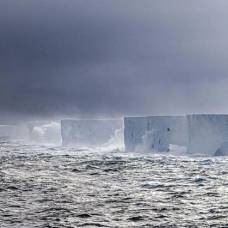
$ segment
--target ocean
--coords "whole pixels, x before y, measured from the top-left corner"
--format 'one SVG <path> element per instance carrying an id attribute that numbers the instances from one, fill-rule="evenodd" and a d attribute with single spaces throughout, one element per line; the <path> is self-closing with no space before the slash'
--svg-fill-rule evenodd
<path id="1" fill-rule="evenodd" d="M 1 142 L 0 147 L 0 228 L 33 228 L 98 227 L 204 227 L 228 227 L 228 157 L 191 157 L 186 155 L 139 153 L 128 153 L 118 149 L 102 148 L 81 148 L 32 145 L 27 145 L 20 143 L 13 143 Z"/>

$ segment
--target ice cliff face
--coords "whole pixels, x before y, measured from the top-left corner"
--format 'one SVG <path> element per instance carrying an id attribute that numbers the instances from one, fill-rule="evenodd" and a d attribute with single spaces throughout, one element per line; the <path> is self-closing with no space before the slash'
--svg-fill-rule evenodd
<path id="1" fill-rule="evenodd" d="M 115 134 L 116 130 L 121 129 L 122 127 L 122 121 L 120 120 L 63 120 L 62 119 L 61 124 L 62 144 L 65 145 L 87 146 L 100 146 L 110 141 L 110 140 Z"/>
<path id="2" fill-rule="evenodd" d="M 10 140 L 14 138 L 15 136 L 16 127 L 12 125 L 0 125 L 0 140 Z"/>
<path id="3" fill-rule="evenodd" d="M 165 152 L 172 150 L 171 146 L 180 146 L 188 151 L 189 154 L 220 155 L 228 155 L 228 115 L 188 115 L 186 116 L 159 116 L 137 117 L 124 117 L 124 142 L 126 151 L 131 151 L 148 152 L 152 151 L 159 152 Z M 62 120 L 61 127 L 62 141 L 63 145 L 92 146 L 104 146 L 108 145 L 117 139 L 121 139 L 121 137 L 114 137 L 119 132 L 118 129 L 122 129 L 122 120 Z"/>
<path id="4" fill-rule="evenodd" d="M 188 138 L 187 135 L 187 121 L 186 117 L 182 116 L 152 116 L 148 117 L 126 117 L 124 120 L 124 131 L 125 149 L 128 151 L 134 151 L 138 150 L 153 151 L 163 152 L 169 150 L 169 145 L 172 144 L 183 146 L 186 146 Z"/>
<path id="5" fill-rule="evenodd" d="M 168 151 L 171 144 L 182 146 L 186 146 L 189 154 L 220 155 L 228 155 L 228 115 L 207 115 L 209 114 L 200 115 L 177 116 L 161 116 L 139 117 L 126 117 L 124 120 L 124 131 L 125 149 L 128 151 L 152 151 L 161 152 Z"/>
<path id="6" fill-rule="evenodd" d="M 29 140 L 31 143 L 40 144 L 48 144 L 61 145 L 61 130 L 60 123 L 58 122 L 48 122 L 44 123 L 40 122 L 34 122 L 36 123 L 31 123 L 28 125 L 29 131 L 28 136 L 29 134 Z"/>
<path id="7" fill-rule="evenodd" d="M 225 150 L 227 149 L 228 135 L 228 115 L 211 115 L 206 114 L 202 115 L 187 115 L 188 125 L 188 138 L 189 136 L 188 145 L 188 152 L 191 154 L 198 154 L 215 155 L 213 154 L 220 155 L 226 153 L 228 154 Z"/>
<path id="8" fill-rule="evenodd" d="M 228 156 L 228 142 L 224 142 L 221 146 L 222 147 L 219 147 L 216 151 L 214 155 L 217 156 Z"/>

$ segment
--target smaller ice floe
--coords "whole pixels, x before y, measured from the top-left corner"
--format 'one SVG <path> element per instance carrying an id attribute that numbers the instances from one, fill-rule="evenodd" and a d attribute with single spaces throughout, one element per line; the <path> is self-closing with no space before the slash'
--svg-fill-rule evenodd
<path id="1" fill-rule="evenodd" d="M 155 181 L 149 181 L 141 185 L 142 188 L 152 189 L 155 188 L 160 188 L 164 186 L 161 182 Z"/>
<path id="2" fill-rule="evenodd" d="M 205 182 L 206 180 L 206 178 L 202 176 L 197 175 L 197 176 L 194 177 L 194 182 L 199 183 Z"/>

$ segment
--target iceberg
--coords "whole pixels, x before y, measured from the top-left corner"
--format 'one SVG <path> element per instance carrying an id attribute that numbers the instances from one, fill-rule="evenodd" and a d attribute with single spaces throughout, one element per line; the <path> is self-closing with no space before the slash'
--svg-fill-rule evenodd
<path id="1" fill-rule="evenodd" d="M 28 124 L 29 134 L 28 132 L 29 137 L 29 141 L 36 144 L 49 144 L 60 145 L 61 143 L 61 130 L 60 123 L 56 122 L 34 122 Z"/>
<path id="2" fill-rule="evenodd" d="M 216 150 L 214 155 L 217 156 L 228 156 L 228 142 L 224 142 L 221 147 L 220 147 Z"/>
<path id="3" fill-rule="evenodd" d="M 116 130 L 122 129 L 123 125 L 121 120 L 107 120 L 103 119 L 99 120 L 97 119 L 93 120 L 89 119 L 89 120 L 85 119 L 81 119 L 79 120 L 61 120 L 61 125 L 62 145 L 66 145 L 87 146 L 102 146 L 108 143 L 113 138 L 116 133 Z"/>
<path id="4" fill-rule="evenodd" d="M 216 155 L 220 155 L 227 154 L 228 130 L 228 115 L 210 114 L 195 114 L 193 115 L 187 115 L 188 125 L 188 135 L 189 139 L 188 144 L 188 152 L 191 154 L 195 154 Z"/>
<path id="5" fill-rule="evenodd" d="M 12 125 L 0 125 L 0 141 L 7 141 L 12 139 L 16 136 L 15 135 L 16 126 Z"/>
<path id="6" fill-rule="evenodd" d="M 133 151 L 142 150 L 149 151 L 162 152 L 169 151 L 169 146 L 170 144 L 182 146 L 187 146 L 188 142 L 187 118 L 184 116 L 150 116 L 146 117 L 124 117 L 124 133 L 125 151 Z"/>

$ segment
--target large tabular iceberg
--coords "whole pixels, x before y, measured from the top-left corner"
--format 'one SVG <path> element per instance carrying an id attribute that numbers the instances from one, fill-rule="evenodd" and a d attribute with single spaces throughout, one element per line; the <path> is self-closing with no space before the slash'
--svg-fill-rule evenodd
<path id="1" fill-rule="evenodd" d="M 121 120 L 89 120 L 83 119 L 81 120 L 63 120 L 62 119 L 61 124 L 62 144 L 65 145 L 88 146 L 101 146 L 110 141 L 112 137 L 114 137 L 116 130 L 121 129 L 122 129 L 122 125 L 123 125 Z"/>
<path id="2" fill-rule="evenodd" d="M 1 141 L 10 140 L 14 138 L 15 138 L 16 127 L 13 125 L 0 125 L 0 139 Z"/>
<path id="3" fill-rule="evenodd" d="M 29 131 L 28 133 L 29 139 L 29 141 L 36 144 L 49 144 L 60 145 L 61 143 L 61 130 L 60 123 L 58 122 L 32 122 L 34 123 L 29 123 L 28 126 Z"/>
<path id="4" fill-rule="evenodd" d="M 218 155 L 228 155 L 228 119 L 228 115 L 215 115 L 205 114 L 199 115 L 187 115 L 188 123 L 188 134 L 189 138 L 188 147 L 188 152 L 191 154 L 195 154 Z"/>
<path id="5" fill-rule="evenodd" d="M 0 141 L 23 141 L 27 138 L 28 134 L 28 130 L 26 125 L 24 124 L 18 124 L 16 125 L 0 125 Z"/>
<path id="6" fill-rule="evenodd" d="M 156 151 L 160 152 L 169 150 L 169 145 L 172 144 L 183 146 L 187 146 L 188 137 L 187 136 L 187 121 L 186 117 L 182 116 L 150 116 L 148 117 L 128 117 L 124 118 L 124 135 L 125 147 L 126 151 L 134 151 L 138 150 L 151 151 Z"/>

